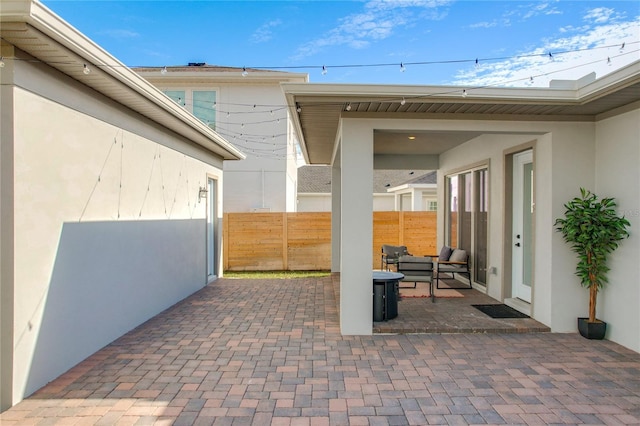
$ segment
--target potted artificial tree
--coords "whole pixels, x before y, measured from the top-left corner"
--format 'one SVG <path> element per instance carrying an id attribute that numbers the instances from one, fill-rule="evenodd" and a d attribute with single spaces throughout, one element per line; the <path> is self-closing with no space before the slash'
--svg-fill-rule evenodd
<path id="1" fill-rule="evenodd" d="M 620 240 L 629 236 L 627 228 L 630 224 L 626 218 L 617 216 L 615 209 L 616 204 L 613 198 L 605 198 L 598 200 L 597 196 L 589 191 L 581 188 L 581 197 L 577 197 L 565 204 L 566 211 L 563 218 L 558 218 L 555 222 L 556 230 L 562 233 L 565 241 L 570 244 L 573 251 L 577 253 L 578 257 L 576 272 L 582 286 L 588 288 L 590 292 L 588 318 L 578 318 L 578 328 L 582 336 L 592 339 L 603 339 L 606 331 L 606 323 L 596 319 L 596 306 L 597 294 L 607 281 L 606 274 L 609 270 L 607 263 L 607 256 L 617 248 Z"/>

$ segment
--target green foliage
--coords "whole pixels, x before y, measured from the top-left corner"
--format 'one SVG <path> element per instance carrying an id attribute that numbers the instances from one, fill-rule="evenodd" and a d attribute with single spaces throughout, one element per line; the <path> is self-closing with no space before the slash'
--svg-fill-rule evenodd
<path id="1" fill-rule="evenodd" d="M 563 218 L 558 218 L 555 223 L 556 230 L 562 233 L 564 239 L 578 255 L 578 263 L 576 269 L 576 274 L 583 286 L 589 288 L 594 286 L 600 290 L 607 281 L 607 255 L 616 249 L 620 240 L 629 236 L 627 228 L 630 224 L 626 218 L 617 216 L 615 209 L 617 203 L 611 198 L 603 198 L 599 201 L 597 196 L 581 187 L 581 197 L 577 197 L 565 204 L 566 211 Z"/>

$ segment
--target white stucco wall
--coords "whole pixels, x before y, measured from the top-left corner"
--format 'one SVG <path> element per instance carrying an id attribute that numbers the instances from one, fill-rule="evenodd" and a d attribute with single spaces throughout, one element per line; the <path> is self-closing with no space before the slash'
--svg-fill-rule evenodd
<path id="1" fill-rule="evenodd" d="M 522 145 L 533 141 L 534 149 L 535 185 L 535 251 L 534 280 L 531 309 L 533 318 L 560 332 L 576 331 L 576 319 L 587 305 L 584 291 L 572 282 L 575 262 L 571 253 L 553 227 L 554 220 L 563 212 L 563 204 L 571 197 L 575 196 L 580 186 L 592 186 L 594 179 L 594 123 L 512 122 L 459 122 L 449 125 L 450 129 L 487 130 L 498 133 L 486 134 L 441 155 L 440 159 L 438 204 L 445 206 L 443 181 L 446 174 L 483 162 L 489 164 L 490 191 L 489 246 L 488 266 L 497 268 L 497 275 L 488 275 L 487 294 L 502 302 L 510 290 L 505 287 L 510 280 L 503 276 L 504 262 L 504 239 L 511 237 L 504 234 L 505 194 L 505 154 Z M 438 245 L 444 242 L 444 210 L 439 208 L 438 223 Z M 439 123 L 433 124 L 439 128 Z"/>
<path id="2" fill-rule="evenodd" d="M 618 205 L 618 213 L 625 216 L 630 222 L 630 237 L 622 242 L 618 250 L 610 256 L 609 265 L 611 269 L 608 275 L 609 282 L 599 294 L 597 305 L 597 317 L 607 322 L 607 338 L 617 342 L 639 353 L 640 351 L 640 280 L 640 220 L 640 107 L 632 111 L 596 122 L 596 177 L 595 192 L 600 197 L 614 197 Z"/>
<path id="3" fill-rule="evenodd" d="M 298 193 L 298 204 L 297 211 L 302 212 L 316 212 L 331 211 L 331 194 L 315 193 Z M 373 194 L 373 211 L 394 211 L 394 198 L 393 194 Z"/>
<path id="4" fill-rule="evenodd" d="M 13 322 L 14 347 L 13 384 L 14 404 L 108 343 L 206 285 L 206 202 L 198 200 L 198 188 L 206 185 L 207 177 L 215 177 L 222 187 L 222 163 L 219 159 L 158 126 L 43 65 L 23 62 L 16 71 L 17 88 L 13 89 L 14 153 L 12 160 L 14 171 L 14 288 L 15 306 Z"/>
<path id="5" fill-rule="evenodd" d="M 297 212 L 331 212 L 331 197 L 332 197 L 330 193 L 325 194 L 311 193 L 298 193 L 298 201 Z"/>
<path id="6" fill-rule="evenodd" d="M 225 162 L 224 169 L 226 176 L 224 191 L 226 195 L 224 206 L 225 212 L 247 212 L 257 208 L 267 208 L 274 212 L 286 211 L 288 192 L 290 197 L 295 197 L 295 185 L 287 185 L 288 133 L 287 122 L 288 112 L 286 108 L 274 108 L 273 116 L 265 107 L 253 108 L 253 105 L 285 105 L 284 97 L 278 84 L 268 85 L 252 85 L 249 81 L 242 84 L 232 84 L 219 87 L 219 107 L 230 114 L 219 113 L 217 126 L 222 135 L 227 135 L 227 139 L 248 156 L 241 162 Z"/>
<path id="7" fill-rule="evenodd" d="M 165 81 L 162 76 L 140 73 L 162 90 L 179 90 L 185 92 L 185 108 L 191 111 L 192 95 L 193 90 L 216 90 L 216 130 L 246 155 L 246 159 L 240 162 L 234 161 L 224 162 L 224 169 L 226 177 L 224 184 L 224 212 L 250 212 L 256 209 L 264 209 L 274 212 L 295 211 L 296 207 L 297 171 L 295 146 L 297 142 L 290 120 L 288 108 L 278 80 L 253 82 L 250 77 L 230 81 L 205 75 L 192 84 L 188 76 L 189 72 L 182 72 L 185 77 L 182 81 L 170 73 L 165 76 L 170 80 Z M 201 73 L 196 69 L 191 73 Z"/>

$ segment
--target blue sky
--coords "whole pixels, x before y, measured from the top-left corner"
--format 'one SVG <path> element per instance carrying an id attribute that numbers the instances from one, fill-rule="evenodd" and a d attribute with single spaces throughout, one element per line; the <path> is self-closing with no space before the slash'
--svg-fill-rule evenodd
<path id="1" fill-rule="evenodd" d="M 166 66 L 200 62 L 216 65 L 243 67 L 261 67 L 308 73 L 311 82 L 344 83 L 409 84 L 484 86 L 548 86 L 549 79 L 576 79 L 594 71 L 599 77 L 640 58 L 640 1 L 460 1 L 438 0 L 304 1 L 86 1 L 43 0 L 44 4 L 128 66 Z M 405 72 L 400 71 L 400 63 L 405 64 Z M 328 72 L 321 74 L 322 65 Z"/>

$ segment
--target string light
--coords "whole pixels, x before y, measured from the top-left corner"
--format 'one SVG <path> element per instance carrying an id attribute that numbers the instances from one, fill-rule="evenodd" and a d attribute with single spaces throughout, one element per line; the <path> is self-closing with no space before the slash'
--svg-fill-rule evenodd
<path id="1" fill-rule="evenodd" d="M 548 56 L 549 60 L 552 61 L 554 60 L 553 54 L 550 52 L 549 51 Z"/>
<path id="2" fill-rule="evenodd" d="M 403 107 L 406 103 L 406 101 L 404 97 L 403 97 L 400 103 Z"/>
<path id="3" fill-rule="evenodd" d="M 241 75 L 244 77 L 245 77 L 249 74 L 248 73 L 246 69 L 246 67 L 243 67 L 243 70 Z"/>
<path id="4" fill-rule="evenodd" d="M 625 47 L 625 43 L 624 41 L 620 47 L 619 52 L 622 53 L 624 52 Z"/>
<path id="5" fill-rule="evenodd" d="M 462 97 L 465 97 L 466 98 L 468 93 L 467 93 L 466 89 L 463 89 L 462 93 Z"/>
<path id="6" fill-rule="evenodd" d="M 3 56 L 0 56 L 0 68 L 4 68 L 5 66 L 5 62 Z"/>
<path id="7" fill-rule="evenodd" d="M 327 70 L 325 66 L 323 64 L 322 69 L 321 75 L 322 73 L 322 75 L 326 75 L 328 71 Z"/>
<path id="8" fill-rule="evenodd" d="M 607 57 L 607 64 L 608 66 L 612 66 L 612 62 L 610 57 Z"/>
<path id="9" fill-rule="evenodd" d="M 475 68 L 478 69 L 479 67 L 479 60 L 477 57 L 475 60 Z"/>
<path id="10" fill-rule="evenodd" d="M 350 111 L 352 108 L 350 103 L 348 103 L 346 107 L 346 111 Z"/>
<path id="11" fill-rule="evenodd" d="M 404 72 L 406 71 L 406 67 L 405 67 L 404 63 L 401 62 L 400 65 L 400 72 Z"/>
<path id="12" fill-rule="evenodd" d="M 86 64 L 84 64 L 83 69 L 83 73 L 86 75 L 90 74 L 91 70 Z"/>
<path id="13" fill-rule="evenodd" d="M 167 68 L 168 67 L 164 66 L 161 71 L 161 74 L 164 75 L 167 73 Z"/>

